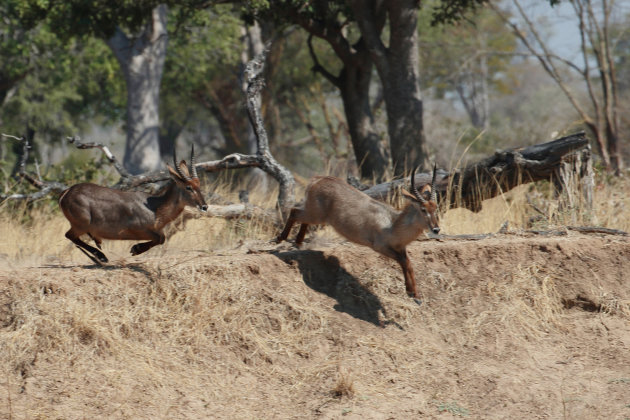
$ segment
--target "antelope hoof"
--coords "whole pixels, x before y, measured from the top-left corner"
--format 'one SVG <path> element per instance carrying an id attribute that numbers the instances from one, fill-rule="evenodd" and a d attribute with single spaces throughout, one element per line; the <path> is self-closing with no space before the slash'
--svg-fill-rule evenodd
<path id="1" fill-rule="evenodd" d="M 139 247 L 137 243 L 136 245 L 132 246 L 131 250 L 130 251 L 132 256 L 134 256 L 139 254 L 142 252 L 138 249 Z"/>
<path id="2" fill-rule="evenodd" d="M 98 258 L 100 261 L 100 262 L 104 263 L 108 263 L 109 262 L 107 257 L 103 254 L 104 255 L 99 255 Z"/>
<path id="3" fill-rule="evenodd" d="M 419 299 L 415 297 L 414 296 L 413 300 L 416 304 L 420 306 L 422 305 L 422 301 Z"/>

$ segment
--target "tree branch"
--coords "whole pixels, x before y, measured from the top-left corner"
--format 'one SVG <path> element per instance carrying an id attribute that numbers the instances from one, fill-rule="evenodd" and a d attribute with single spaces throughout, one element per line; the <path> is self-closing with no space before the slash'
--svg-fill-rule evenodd
<path id="1" fill-rule="evenodd" d="M 101 143 L 92 142 L 86 143 L 82 143 L 79 136 L 76 135 L 72 137 L 67 137 L 68 142 L 75 145 L 78 149 L 82 149 L 97 148 L 101 150 L 109 161 L 114 167 L 122 177 L 126 178 L 132 176 L 120 163 L 114 155 L 110 152 L 109 148 Z"/>
<path id="2" fill-rule="evenodd" d="M 263 124 L 260 109 L 260 92 L 264 84 L 262 76 L 268 46 L 262 53 L 253 59 L 247 64 L 245 72 L 247 77 L 247 84 L 246 95 L 248 115 L 257 138 L 257 157 L 261 169 L 271 175 L 279 184 L 278 205 L 283 215 L 287 214 L 295 201 L 294 191 L 295 187 L 295 182 L 292 173 L 278 163 L 270 152 L 267 134 Z"/>
<path id="3" fill-rule="evenodd" d="M 52 181 L 44 181 L 34 177 L 26 172 L 26 163 L 28 159 L 28 152 L 31 147 L 27 138 L 23 136 L 19 137 L 2 133 L 2 136 L 5 137 L 15 139 L 23 143 L 22 152 L 21 156 L 18 157 L 19 163 L 17 166 L 18 169 L 14 175 L 16 178 L 23 179 L 40 190 L 34 193 L 14 194 L 5 195 L 0 193 L 0 200 L 4 201 L 11 200 L 25 200 L 28 202 L 32 202 L 46 196 L 50 193 L 59 193 L 68 188 L 65 184 Z"/>
<path id="4" fill-rule="evenodd" d="M 314 51 L 312 43 L 313 34 L 309 34 L 307 41 L 308 49 L 314 64 L 311 70 L 314 72 L 317 72 L 321 74 L 335 86 L 339 89 L 341 86 L 341 82 L 339 78 L 331 73 L 325 68 L 321 65 Z"/>
<path id="5" fill-rule="evenodd" d="M 512 0 L 526 23 L 529 30 L 542 49 L 542 53 L 538 52 L 523 32 L 519 29 L 517 25 L 510 20 L 500 9 L 499 7 L 491 2 L 488 3 L 489 7 L 511 28 L 513 33 L 520 39 L 523 44 L 538 60 L 541 64 L 544 70 L 548 73 L 561 89 L 574 108 L 580 115 L 583 120 L 587 123 L 592 122 L 591 118 L 581 106 L 569 88 L 561 77 L 559 72 L 551 59 L 552 54 L 548 51 L 547 47 L 534 27 L 533 23 L 528 18 L 518 0 Z"/>
<path id="6" fill-rule="evenodd" d="M 451 208 L 464 207 L 476 212 L 481 210 L 482 201 L 494 197 L 519 185 L 540 180 L 547 180 L 557 175 L 556 171 L 563 161 L 571 158 L 572 154 L 588 146 L 588 140 L 582 131 L 547 143 L 498 152 L 493 155 L 465 168 L 450 173 L 439 169 L 436 178 L 436 188 L 439 196 L 449 198 L 449 204 Z M 363 191 L 367 195 L 380 200 L 385 200 L 405 184 L 406 179 L 400 179 L 391 182 L 376 185 Z M 422 173 L 415 176 L 416 185 L 430 184 L 431 173 Z"/>

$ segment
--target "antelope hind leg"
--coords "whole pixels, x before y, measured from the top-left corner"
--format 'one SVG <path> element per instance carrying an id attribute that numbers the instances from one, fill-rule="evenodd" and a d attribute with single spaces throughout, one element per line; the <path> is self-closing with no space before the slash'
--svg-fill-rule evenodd
<path id="1" fill-rule="evenodd" d="M 276 242 L 279 243 L 287 239 L 293 225 L 296 221 L 296 217 L 297 215 L 301 210 L 297 208 L 292 208 L 284 228 L 280 235 L 276 238 Z"/>
<path id="2" fill-rule="evenodd" d="M 104 266 L 104 262 L 108 262 L 106 258 L 105 261 L 102 261 L 97 258 L 79 246 L 78 245 L 74 245 L 82 252 L 96 264 L 102 266 Z"/>
<path id="3" fill-rule="evenodd" d="M 299 231 L 297 235 L 295 244 L 299 247 L 301 246 L 305 237 L 306 232 L 309 225 L 305 223 L 302 223 L 300 227 Z"/>
<path id="4" fill-rule="evenodd" d="M 104 263 L 108 262 L 108 260 L 104 253 L 97 249 L 89 245 L 80 239 L 75 233 L 72 229 L 67 232 L 65 236 L 70 240 L 85 254 L 93 261 L 101 266 L 103 262 Z"/>
<path id="5" fill-rule="evenodd" d="M 96 238 L 89 233 L 88 234 L 93 241 L 94 241 L 96 245 L 99 250 L 102 250 L 101 245 L 102 241 L 100 239 Z"/>

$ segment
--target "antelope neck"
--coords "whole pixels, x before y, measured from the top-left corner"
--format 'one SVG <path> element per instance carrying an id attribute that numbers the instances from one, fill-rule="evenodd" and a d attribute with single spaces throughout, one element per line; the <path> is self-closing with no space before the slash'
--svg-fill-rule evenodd
<path id="1" fill-rule="evenodd" d="M 158 196 L 150 197 L 156 216 L 156 221 L 158 225 L 163 226 L 176 218 L 183 210 L 185 206 L 181 198 L 181 193 L 180 188 L 176 185 L 176 181 L 172 180 L 171 179 L 170 184 L 162 195 Z"/>

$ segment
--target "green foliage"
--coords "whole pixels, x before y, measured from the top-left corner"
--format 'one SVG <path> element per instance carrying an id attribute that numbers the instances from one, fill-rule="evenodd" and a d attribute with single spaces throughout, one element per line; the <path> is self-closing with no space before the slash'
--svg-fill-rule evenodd
<path id="1" fill-rule="evenodd" d="M 431 25 L 435 26 L 441 24 L 453 24 L 461 20 L 465 19 L 466 15 L 471 11 L 475 11 L 479 7 L 483 5 L 487 0 L 443 0 L 433 4 L 431 11 Z"/>
<path id="2" fill-rule="evenodd" d="M 340 25 L 346 20 L 353 21 L 351 10 L 346 1 L 340 0 L 318 0 L 314 1 L 304 0 L 276 0 L 272 1 L 264 0 L 248 0 L 243 7 L 243 14 L 246 20 L 250 22 L 256 19 L 272 21 L 277 25 L 296 23 L 300 20 L 304 20 L 313 19 L 325 25 L 329 25 L 333 24 Z"/>
<path id="3" fill-rule="evenodd" d="M 74 43 L 62 46 L 44 25 L 30 31 L 33 38 L 46 40 L 48 44 L 37 49 L 37 44 L 31 44 L 31 53 L 27 60 L 7 64 L 6 73 L 24 70 L 24 77 L 12 86 L 10 94 L 5 95 L 5 99 L 0 108 L 0 117 L 4 131 L 20 135 L 29 129 L 41 134 L 54 141 L 61 139 L 67 135 L 84 129 L 88 118 L 92 118 L 99 114 L 105 115 L 112 119 L 117 119 L 122 112 L 124 101 L 122 82 L 117 74 L 117 64 L 103 44 L 88 40 L 82 47 Z"/>
<path id="4" fill-rule="evenodd" d="M 200 111 L 198 99 L 200 93 L 204 92 L 213 81 L 223 79 L 229 74 L 234 74 L 238 64 L 241 47 L 240 34 L 240 22 L 235 14 L 226 7 L 217 7 L 211 10 L 201 10 L 189 13 L 186 21 L 182 21 L 181 9 L 172 12 L 177 18 L 168 20 L 170 37 L 161 89 L 161 116 L 163 124 L 167 125 L 174 121 L 183 124 L 189 114 Z M 238 88 L 235 82 L 234 89 Z"/>
<path id="5" fill-rule="evenodd" d="M 74 56 L 72 67 L 72 75 L 77 93 L 81 99 L 70 104 L 69 112 L 82 121 L 91 118 L 105 117 L 105 122 L 113 123 L 119 121 L 124 117 L 126 102 L 126 88 L 116 59 L 107 45 L 98 39 L 88 38 L 79 43 L 74 43 L 74 47 L 68 52 Z"/>
<path id="6" fill-rule="evenodd" d="M 153 9 L 160 4 L 164 4 L 170 7 L 193 11 L 210 6 L 212 2 L 196 0 L 92 0 L 88 2 L 84 0 L 5 0 L 10 14 L 19 19 L 27 28 L 33 28 L 43 21 L 48 21 L 60 38 L 69 39 L 75 36 L 95 36 L 101 38 L 109 38 L 118 27 L 135 33 L 145 25 Z"/>
<path id="7" fill-rule="evenodd" d="M 488 81 L 492 87 L 505 91 L 512 82 L 506 79 L 506 72 L 511 63 L 512 57 L 511 53 L 516 50 L 517 42 L 514 36 L 494 13 L 486 9 L 479 10 L 475 13 L 470 12 L 466 14 L 466 20 L 453 25 L 432 26 L 432 12 L 430 7 L 421 10 L 419 22 L 420 41 L 421 73 L 423 90 L 432 88 L 436 96 L 440 98 L 455 91 L 459 78 L 466 73 L 477 79 L 485 77 L 479 66 L 479 58 L 484 55 L 487 59 L 487 73 Z"/>
<path id="8" fill-rule="evenodd" d="M 24 23 L 26 27 L 33 28 L 46 19 L 56 30 L 57 34 L 66 39 L 76 36 L 94 35 L 98 37 L 110 37 L 118 25 L 135 31 L 144 24 L 150 11 L 164 1 L 152 0 L 119 0 L 115 1 L 107 0 L 95 0 L 88 2 L 81 0 L 7 0 L 10 12 Z"/>

